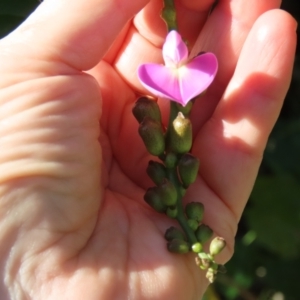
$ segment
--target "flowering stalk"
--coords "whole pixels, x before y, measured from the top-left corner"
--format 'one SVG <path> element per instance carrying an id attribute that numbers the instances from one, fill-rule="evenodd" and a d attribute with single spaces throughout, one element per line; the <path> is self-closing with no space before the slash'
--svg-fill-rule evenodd
<path id="1" fill-rule="evenodd" d="M 161 161 L 150 161 L 146 172 L 156 185 L 148 189 L 144 197 L 145 201 L 155 210 L 177 220 L 182 230 L 172 227 L 167 230 L 165 234 L 168 251 L 175 253 L 183 253 L 192 252 L 196 253 L 196 263 L 199 268 L 207 271 L 206 276 L 210 282 L 214 282 L 217 272 L 224 272 L 224 267 L 214 262 L 214 257 L 224 249 L 226 245 L 224 238 L 216 237 L 211 241 L 208 254 L 203 249 L 203 245 L 212 238 L 213 233 L 211 229 L 202 223 L 204 207 L 200 202 L 191 202 L 184 207 L 182 200 L 188 187 L 196 180 L 199 168 L 199 159 L 190 153 L 192 146 L 192 126 L 189 116 L 195 99 L 205 91 L 214 79 L 218 66 L 216 57 L 211 53 L 205 53 L 189 60 L 187 47 L 176 30 L 176 14 L 173 0 L 164 0 L 164 6 L 162 16 L 166 23 L 169 31 L 162 49 L 165 65 L 161 65 L 148 63 L 140 66 L 138 70 L 138 77 L 142 85 L 154 95 L 170 101 L 170 109 L 169 120 L 167 128 L 163 128 L 160 110 L 157 103 L 150 98 L 142 97 L 137 101 L 132 111 L 139 124 L 139 132 L 149 153 L 157 157 Z"/>

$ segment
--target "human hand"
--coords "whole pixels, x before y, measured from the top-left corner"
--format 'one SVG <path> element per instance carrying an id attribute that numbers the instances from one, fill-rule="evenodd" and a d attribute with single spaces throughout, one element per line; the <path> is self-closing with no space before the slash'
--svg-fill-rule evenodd
<path id="1" fill-rule="evenodd" d="M 162 235 L 171 224 L 170 220 L 152 211 L 142 199 L 146 188 L 151 185 L 145 171 L 149 157 L 137 133 L 138 125 L 130 112 L 138 94 L 144 92 L 136 77 L 136 68 L 143 62 L 162 62 L 160 48 L 167 33 L 159 16 L 162 0 L 152 1 L 129 22 L 133 16 L 150 1 L 145 0 L 125 1 L 84 0 L 62 1 L 46 0 L 20 28 L 0 42 L 0 170 L 0 220 L 2 284 L 0 294 L 5 299 L 200 299 L 208 284 L 190 256 L 177 256 L 167 252 Z M 180 33 L 192 44 L 196 41 L 194 53 L 201 51 L 213 51 L 219 59 L 219 74 L 203 98 L 198 99 L 193 108 L 192 117 L 195 134 L 193 152 L 201 161 L 199 177 L 186 196 L 187 201 L 198 200 L 205 204 L 205 223 L 226 240 L 228 245 L 219 258 L 222 264 L 232 256 L 236 227 L 255 180 L 267 138 L 278 115 L 290 81 L 295 48 L 295 22 L 288 14 L 278 9 L 280 0 L 259 1 L 221 0 L 210 17 L 206 19 L 212 0 L 182 0 L 178 6 Z M 159 100 L 166 121 L 167 105 L 165 100 Z"/>

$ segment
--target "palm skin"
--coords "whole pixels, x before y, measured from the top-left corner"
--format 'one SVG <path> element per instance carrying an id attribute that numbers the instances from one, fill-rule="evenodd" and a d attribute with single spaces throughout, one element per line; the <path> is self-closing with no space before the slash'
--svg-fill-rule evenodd
<path id="1" fill-rule="evenodd" d="M 135 17 L 133 23 L 125 23 L 149 1 L 110 1 L 92 0 L 87 3 L 81 0 L 59 3 L 47 0 L 28 22 L 0 43 L 0 106 L 0 142 L 1 148 L 0 163 L 0 222 L 2 284 L 0 291 L 3 299 L 201 299 L 208 283 L 190 255 L 180 256 L 167 253 L 163 237 L 164 231 L 175 223 L 150 209 L 142 200 L 145 189 L 152 185 L 145 172 L 149 157 L 137 133 L 137 124 L 131 113 L 133 103 L 142 91 L 135 74 L 138 64 L 148 61 L 161 62 L 161 46 L 166 32 L 158 14 L 162 1 L 152 1 Z M 201 166 L 198 179 L 188 192 L 185 201 L 199 200 L 204 203 L 206 210 L 204 222 L 226 239 L 228 246 L 218 260 L 224 264 L 233 253 L 233 241 L 237 224 L 254 182 L 268 135 L 277 117 L 289 84 L 295 48 L 295 23 L 287 13 L 272 9 L 278 7 L 279 1 L 251 1 L 251 9 L 237 1 L 221 1 L 205 23 L 206 17 L 212 1 L 187 1 L 178 2 L 178 16 L 183 35 L 193 44 L 200 32 L 194 51 L 213 51 L 219 58 L 219 74 L 207 94 L 196 102 L 193 113 L 194 137 L 193 153 L 201 159 Z M 165 122 L 167 117 L 167 101 L 159 100 Z M 81 70 L 88 70 L 89 75 Z"/>

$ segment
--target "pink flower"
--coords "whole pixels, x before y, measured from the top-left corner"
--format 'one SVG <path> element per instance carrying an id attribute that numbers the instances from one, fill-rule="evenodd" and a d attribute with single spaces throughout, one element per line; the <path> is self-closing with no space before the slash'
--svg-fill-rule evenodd
<path id="1" fill-rule="evenodd" d="M 213 53 L 205 53 L 188 60 L 188 51 L 187 47 L 180 36 L 177 31 L 171 31 L 167 36 L 162 51 L 165 65 L 162 65 L 150 63 L 141 65 L 138 69 L 138 77 L 143 86 L 155 96 L 165 98 L 179 103 L 184 106 L 192 99 L 205 91 L 212 82 L 216 74 L 218 66 L 217 59 Z"/>

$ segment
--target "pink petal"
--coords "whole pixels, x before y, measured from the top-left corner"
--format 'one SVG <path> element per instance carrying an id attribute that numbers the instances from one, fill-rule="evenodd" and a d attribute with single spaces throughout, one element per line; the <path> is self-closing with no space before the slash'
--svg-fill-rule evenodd
<path id="1" fill-rule="evenodd" d="M 179 66 L 179 64 L 185 61 L 188 57 L 188 50 L 186 45 L 182 40 L 181 36 L 180 35 L 177 31 L 173 30 L 167 36 L 165 42 L 163 46 L 162 52 L 166 67 L 175 67 Z"/>
<path id="2" fill-rule="evenodd" d="M 206 53 L 196 57 L 189 62 L 185 67 L 186 68 L 184 72 L 179 72 L 179 81 L 181 98 L 181 102 L 184 106 L 192 99 L 200 94 L 207 89 L 214 79 L 218 68 L 218 64 L 216 56 L 212 53 Z"/>
<path id="3" fill-rule="evenodd" d="M 176 101 L 180 103 L 181 101 L 181 97 L 179 85 L 178 78 L 174 73 L 174 69 L 168 68 L 162 65 L 154 64 L 143 64 L 138 69 L 138 77 L 143 86 L 154 95 L 157 97 L 165 98 L 167 99 Z"/>
<path id="4" fill-rule="evenodd" d="M 192 99 L 206 90 L 213 80 L 216 74 L 218 66 L 217 60 L 214 54 L 210 53 L 206 53 L 196 57 L 186 65 L 178 69 L 170 68 L 161 65 L 153 64 L 147 64 L 141 65 L 138 69 L 138 77 L 143 86 L 155 96 L 165 98 L 179 103 L 184 106 Z"/>

